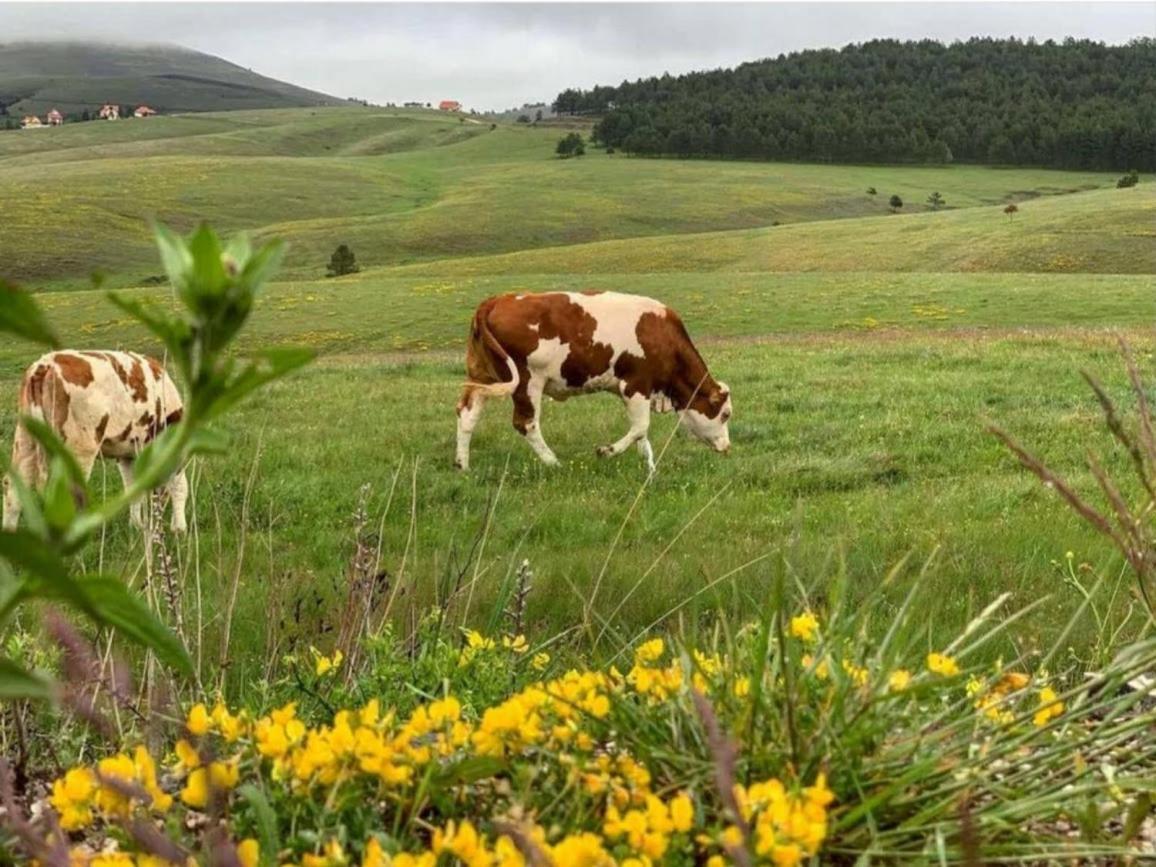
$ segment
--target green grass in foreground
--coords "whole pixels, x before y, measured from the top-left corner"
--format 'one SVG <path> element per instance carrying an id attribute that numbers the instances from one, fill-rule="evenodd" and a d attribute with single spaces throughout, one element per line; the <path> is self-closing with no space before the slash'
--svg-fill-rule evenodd
<path id="1" fill-rule="evenodd" d="M 694 593 L 702 604 L 739 612 L 766 593 L 770 568 L 756 559 L 787 548 L 805 583 L 823 584 L 844 554 L 854 582 L 868 588 L 909 550 L 921 558 L 940 548 L 929 597 L 942 603 L 928 634 L 959 626 L 981 605 L 1007 590 L 1018 606 L 1050 593 L 1052 600 L 1012 637 L 1020 651 L 1053 637 L 1077 599 L 1051 564 L 1070 550 L 1109 574 L 1119 567 L 1106 547 L 1026 474 L 982 428 L 985 415 L 1005 425 L 1079 483 L 1090 482 L 1078 463 L 1085 447 L 1112 452 L 1093 398 L 1076 374 L 1081 366 L 1096 370 L 1119 396 L 1126 388 L 1112 341 L 1107 332 L 1064 329 L 1022 334 L 946 333 L 804 337 L 743 345 L 729 341 L 705 347 L 710 364 L 735 389 L 734 455 L 726 460 L 677 435 L 611 559 L 594 607 L 629 631 L 642 628 Z M 361 484 L 372 483 L 377 513 L 400 472 L 383 536 L 384 567 L 413 602 L 432 601 L 435 583 L 460 566 L 484 521 L 487 504 L 501 487 L 478 573 L 477 617 L 489 617 L 488 604 L 514 561 L 529 557 L 538 577 L 529 612 L 534 627 L 546 635 L 575 625 L 645 473 L 634 452 L 610 462 L 595 459 L 592 448 L 620 434 L 625 420 L 616 400 L 597 397 L 547 407 L 542 426 L 565 465 L 552 472 L 539 464 L 509 426 L 509 405 L 491 404 L 475 439 L 473 473 L 463 476 L 451 469 L 454 401 L 460 376 L 458 360 L 433 356 L 393 361 L 341 355 L 265 392 L 230 420 L 234 445 L 229 454 L 201 465 L 194 485 L 208 631 L 219 627 L 227 583 L 237 566 L 241 529 L 248 533 L 235 635 L 237 665 L 257 665 L 269 634 L 311 642 L 323 633 L 350 547 L 349 524 Z M 113 533 L 106 561 L 134 563 L 127 525 Z M 1130 337 L 1150 370 L 1156 334 L 1135 329 Z M 94 488 L 118 486 L 112 466 L 97 470 Z M 664 445 L 674 422 L 657 418 L 653 440 Z M 15 380 L 4 386 L 5 434 Z M 1091 635 L 1072 635 L 1072 646 L 1084 647 Z M 675 537 L 701 509 L 703 513 L 677 542 Z M 244 491 L 251 472 L 254 481 L 247 509 Z"/>

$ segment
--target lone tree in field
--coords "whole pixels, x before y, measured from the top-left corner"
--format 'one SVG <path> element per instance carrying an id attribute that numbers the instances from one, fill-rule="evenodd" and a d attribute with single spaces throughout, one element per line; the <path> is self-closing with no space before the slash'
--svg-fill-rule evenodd
<path id="1" fill-rule="evenodd" d="M 1009 203 L 1004 209 L 1004 213 L 1008 215 L 1009 221 L 1013 219 L 1015 214 L 1019 212 L 1018 206 L 1014 203 Z"/>
<path id="2" fill-rule="evenodd" d="M 945 204 L 945 200 L 937 190 L 928 196 L 927 201 L 934 211 Z"/>
<path id="3" fill-rule="evenodd" d="M 890 197 L 889 204 L 893 213 L 897 213 L 903 206 L 903 202 L 900 196 L 894 194 Z"/>
<path id="4" fill-rule="evenodd" d="M 871 196 L 874 196 L 878 193 L 875 187 L 872 186 L 867 188 L 866 193 Z"/>
<path id="5" fill-rule="evenodd" d="M 332 277 L 345 275 L 359 272 L 360 269 L 355 260 L 355 255 L 348 245 L 340 244 L 333 253 L 327 271 L 327 276 Z"/>
<path id="6" fill-rule="evenodd" d="M 572 132 L 560 139 L 556 147 L 556 154 L 561 158 L 567 158 L 571 156 L 582 156 L 585 152 L 585 143 L 580 133 Z"/>

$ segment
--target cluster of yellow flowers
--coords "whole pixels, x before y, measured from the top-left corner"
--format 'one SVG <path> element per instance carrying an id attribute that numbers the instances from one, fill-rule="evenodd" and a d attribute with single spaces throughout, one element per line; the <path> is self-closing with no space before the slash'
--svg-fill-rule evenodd
<path id="1" fill-rule="evenodd" d="M 1013 709 L 1016 700 L 1022 696 L 1032 679 L 1028 674 L 1010 671 L 1004 672 L 991 684 L 975 676 L 970 677 L 966 687 L 968 695 L 975 698 L 975 706 L 987 720 L 1002 725 L 1011 725 L 1017 716 Z M 1036 727 L 1043 727 L 1053 719 L 1062 715 L 1065 707 L 1052 687 L 1045 684 L 1037 692 L 1038 703 L 1033 715 L 1033 722 Z M 1041 673 L 1040 677 L 1046 680 L 1046 675 Z"/>
<path id="2" fill-rule="evenodd" d="M 402 826 L 410 851 L 391 851 L 400 844 L 385 837 L 347 840 L 321 834 L 308 852 L 263 853 L 284 867 L 428 867 L 457 863 L 473 867 L 521 867 L 544 860 L 562 867 L 650 867 L 673 859 L 722 867 L 740 847 L 763 864 L 792 867 L 818 854 L 829 832 L 828 809 L 835 798 L 821 772 L 811 786 L 774 778 L 733 790 L 740 816 L 729 815 L 711 794 L 653 784 L 651 768 L 633 752 L 616 709 L 642 713 L 669 701 L 684 701 L 691 689 L 727 699 L 748 696 L 752 682 L 726 657 L 699 651 L 665 662 L 667 646 L 657 637 L 636 647 L 630 671 L 572 671 L 553 679 L 536 681 L 473 715 L 451 694 L 424 702 L 407 714 L 374 701 L 337 711 L 328 722 L 310 726 L 291 702 L 259 717 L 223 705 L 194 704 L 185 721 L 186 735 L 174 744 L 167 792 L 158 784 L 157 765 L 144 747 L 68 771 L 54 783 L 51 801 L 66 832 L 167 814 L 173 808 L 236 815 L 245 802 L 234 793 L 242 781 L 256 781 L 282 809 L 341 811 L 366 806 L 410 818 Z M 789 639 L 807 646 L 801 660 L 808 678 L 839 679 L 861 691 L 878 688 L 894 694 L 961 674 L 958 662 L 946 653 L 928 653 L 925 671 L 873 672 L 827 646 L 818 617 L 810 609 L 789 620 Z M 554 787 L 577 805 L 578 827 L 540 827 L 534 797 L 513 796 L 520 769 L 533 769 L 534 787 Z M 1005 671 L 989 682 L 972 677 L 967 688 L 981 714 L 1008 723 L 1010 697 L 1028 695 L 1029 676 Z M 529 645 L 521 635 L 494 639 L 468 631 L 461 652 L 451 650 L 447 665 L 470 666 L 485 653 L 529 654 Z M 76 867 L 162 867 L 152 856 L 115 853 L 76 855 Z M 1050 687 L 1040 687 L 1033 720 L 1040 727 L 1064 713 L 1064 704 Z M 263 858 L 256 840 L 244 839 L 237 850 L 242 867 L 255 867 Z M 339 670 L 342 656 L 314 653 L 318 678 Z M 530 671 L 547 667 L 548 655 L 527 659 Z M 459 780 L 454 769 L 468 765 L 481 770 Z M 431 809 L 431 786 L 442 786 L 436 809 Z"/>
<path id="3" fill-rule="evenodd" d="M 814 785 L 804 788 L 801 794 L 793 794 L 776 778 L 746 788 L 736 784 L 734 794 L 743 818 L 749 828 L 755 854 L 778 867 L 795 867 L 806 857 L 816 855 L 828 832 L 827 808 L 835 798 L 827 786 L 825 775 L 820 774 Z M 722 833 L 722 842 L 725 849 L 730 851 L 744 846 L 743 833 L 739 826 L 731 824 Z M 720 867 L 725 862 L 716 854 L 708 863 L 709 867 Z"/>
<path id="4" fill-rule="evenodd" d="M 97 815 L 106 820 L 121 820 L 130 818 L 138 804 L 153 813 L 163 814 L 172 806 L 173 798 L 159 787 L 153 758 L 144 746 L 138 746 L 131 757 L 123 753 L 101 759 L 95 768 L 79 767 L 69 770 L 64 777 L 54 782 L 50 803 L 59 815 L 61 827 L 68 831 L 82 829 L 91 824 Z"/>

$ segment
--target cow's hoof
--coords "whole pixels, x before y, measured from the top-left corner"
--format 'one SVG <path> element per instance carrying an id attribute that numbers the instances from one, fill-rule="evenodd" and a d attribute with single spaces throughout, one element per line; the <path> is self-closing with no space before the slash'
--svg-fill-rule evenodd
<path id="1" fill-rule="evenodd" d="M 556 467 L 560 465 L 560 461 L 556 457 L 551 455 L 542 459 L 545 465 L 551 467 Z"/>
<path id="2" fill-rule="evenodd" d="M 598 457 L 610 457 L 613 453 L 613 447 L 608 445 L 597 446 L 595 450 Z"/>

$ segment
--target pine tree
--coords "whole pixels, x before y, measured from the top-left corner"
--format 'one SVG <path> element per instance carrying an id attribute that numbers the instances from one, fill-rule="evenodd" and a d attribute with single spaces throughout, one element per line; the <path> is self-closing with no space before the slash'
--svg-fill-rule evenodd
<path id="1" fill-rule="evenodd" d="M 344 243 L 337 247 L 331 257 L 326 276 L 333 277 L 356 273 L 360 270 L 356 262 L 354 252 Z"/>

